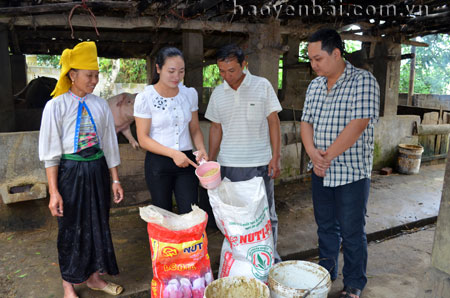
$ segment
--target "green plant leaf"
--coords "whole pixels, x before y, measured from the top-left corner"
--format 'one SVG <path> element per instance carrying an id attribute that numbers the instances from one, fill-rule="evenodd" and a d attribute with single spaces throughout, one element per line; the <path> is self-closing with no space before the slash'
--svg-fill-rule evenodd
<path id="1" fill-rule="evenodd" d="M 417 40 L 429 44 L 429 47 L 416 47 L 416 59 L 415 70 L 414 93 L 423 94 L 450 94 L 450 84 L 447 78 L 450 76 L 450 39 L 449 35 L 443 34 L 438 34 L 434 35 L 428 35 Z M 400 73 L 399 92 L 404 93 L 408 93 L 409 85 L 411 59 L 406 59 L 401 61 Z M 402 54 L 411 53 L 411 46 L 402 45 Z"/>
<path id="2" fill-rule="evenodd" d="M 265 264 L 263 260 L 260 256 L 259 254 L 257 257 L 259 263 L 263 268 L 265 265 Z"/>

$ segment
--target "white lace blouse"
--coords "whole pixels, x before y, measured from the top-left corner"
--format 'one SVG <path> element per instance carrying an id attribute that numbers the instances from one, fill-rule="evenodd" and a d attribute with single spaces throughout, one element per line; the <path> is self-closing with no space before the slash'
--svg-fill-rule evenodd
<path id="1" fill-rule="evenodd" d="M 152 84 L 143 89 L 145 90 L 136 96 L 134 107 L 134 116 L 140 118 L 152 119 L 151 124 L 150 132 L 149 136 L 156 141 L 165 146 L 177 150 L 182 151 L 191 150 L 193 147 L 189 130 L 189 124 L 192 118 L 192 112 L 198 111 L 198 98 L 197 91 L 193 88 L 189 88 L 180 84 L 178 95 L 171 97 L 162 97 L 155 89 Z"/>

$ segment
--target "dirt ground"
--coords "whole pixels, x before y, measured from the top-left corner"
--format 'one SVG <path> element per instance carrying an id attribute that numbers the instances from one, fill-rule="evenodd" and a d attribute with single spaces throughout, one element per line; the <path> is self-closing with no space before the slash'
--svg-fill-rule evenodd
<path id="1" fill-rule="evenodd" d="M 53 225 L 45 229 L 36 230 L 11 233 L 0 233 L 0 241 L 2 249 L 2 254 L 0 258 L 0 297 L 24 297 L 20 289 L 39 276 L 39 280 L 42 282 L 54 283 L 53 274 L 48 275 L 48 271 L 57 271 L 58 269 L 55 240 L 57 235 L 56 220 Z M 38 294 L 39 289 L 36 289 L 36 293 L 30 293 L 30 297 Z M 53 248 L 47 243 L 54 243 Z M 56 297 L 53 294 L 46 297 Z"/>
<path id="2" fill-rule="evenodd" d="M 56 250 L 57 220 L 49 220 L 50 224 L 35 230 L 0 233 L 0 297 L 39 298 L 63 297 Z M 421 219 L 435 217 L 438 212 L 443 180 L 444 166 L 421 167 L 421 174 L 412 176 L 392 175 L 388 177 L 374 175 L 368 204 L 367 229 L 368 234 L 399 226 Z M 385 297 L 414 298 L 424 272 L 429 265 L 434 231 L 434 227 L 381 242 L 369 243 L 368 284 L 362 298 L 381 298 Z M 110 222 L 115 250 L 121 275 L 107 279 L 125 286 L 125 293 L 119 297 L 149 297 L 149 286 L 152 274 L 149 245 L 145 222 L 139 218 L 137 207 L 113 210 Z M 275 192 L 279 226 L 278 250 L 284 260 L 302 259 L 308 253 L 317 249 L 316 225 L 314 221 L 309 181 L 277 185 Z M 208 248 L 213 272 L 218 269 L 223 236 L 218 230 L 208 229 Z M 91 291 L 84 285 L 77 285 L 76 290 L 80 298 L 107 298 L 106 294 Z M 342 286 L 341 275 L 334 283 L 329 297 L 337 298 Z"/>
<path id="3" fill-rule="evenodd" d="M 431 252 L 435 227 L 429 227 L 417 231 L 413 231 L 388 240 L 369 243 L 368 250 L 369 254 L 368 269 L 368 283 L 362 297 L 367 298 L 415 298 L 421 279 L 430 263 Z M 0 234 L 0 240 L 3 248 L 8 248 L 12 250 L 4 252 L 1 258 L 2 265 L 0 269 L 0 297 L 5 298 L 18 297 L 22 298 L 35 297 L 58 297 L 62 294 L 56 257 L 56 248 L 50 248 L 56 246 L 42 241 L 43 236 L 54 243 L 57 232 L 41 231 L 10 234 Z M 138 283 L 151 276 L 142 276 L 143 272 L 135 271 L 139 268 L 127 268 L 127 265 L 122 263 L 121 268 L 122 274 L 129 276 L 128 280 L 133 279 Z M 342 275 L 339 274 L 338 279 L 333 283 L 329 298 L 337 298 L 342 288 Z M 127 240 L 116 235 L 115 245 L 119 255 L 123 253 L 121 242 L 127 241 L 143 241 L 143 239 L 133 239 Z M 93 297 L 84 285 L 75 287 L 79 290 L 80 297 Z M 127 229 L 126 216 L 122 218 L 117 224 Z M 30 289 L 29 296 L 24 296 L 23 288 Z M 55 291 L 48 291 L 48 284 L 57 283 L 52 287 Z M 40 280 L 34 285 L 29 284 L 32 280 Z M 20 245 L 22 249 L 14 250 L 15 245 Z M 340 272 L 342 268 L 342 254 L 340 260 Z M 142 258 L 141 254 L 137 253 L 135 258 Z M 128 283 L 128 290 L 133 286 Z M 134 254 L 131 250 L 126 254 Z M 47 287 L 40 288 L 40 284 Z M 130 277 L 133 271 L 135 276 Z M 141 265 L 145 266 L 146 260 Z M 10 244 L 5 246 L 5 242 Z M 96 295 L 95 297 L 104 297 Z"/>
<path id="4" fill-rule="evenodd" d="M 57 233 L 57 223 L 55 219 L 52 225 L 42 229 L 31 231 L 23 231 L 11 233 L 0 233 L 0 246 L 2 253 L 0 260 L 0 298 L 14 297 L 23 298 L 44 298 L 63 297 L 56 245 Z M 115 250 L 121 273 L 117 276 L 108 276 L 107 280 L 118 283 L 126 283 L 128 292 L 142 292 L 149 284 L 151 280 L 151 263 L 149 245 L 145 222 L 141 220 L 134 209 L 132 213 L 112 216 L 110 222 Z M 84 284 L 75 286 L 80 297 L 109 297 L 100 293 L 94 293 L 87 289 Z"/>

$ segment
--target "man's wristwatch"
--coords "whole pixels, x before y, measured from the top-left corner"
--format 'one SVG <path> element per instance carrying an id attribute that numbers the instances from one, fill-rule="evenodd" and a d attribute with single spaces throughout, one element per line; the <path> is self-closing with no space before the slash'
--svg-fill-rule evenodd
<path id="1" fill-rule="evenodd" d="M 122 183 L 118 180 L 113 180 L 112 183 L 115 183 L 119 184 Z"/>

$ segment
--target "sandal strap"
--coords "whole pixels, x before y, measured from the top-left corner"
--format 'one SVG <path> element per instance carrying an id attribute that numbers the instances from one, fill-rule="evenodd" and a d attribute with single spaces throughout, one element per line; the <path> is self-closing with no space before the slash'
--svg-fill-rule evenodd
<path id="1" fill-rule="evenodd" d="M 346 292 L 346 296 L 343 297 L 351 297 L 350 294 L 351 294 L 355 295 L 359 297 L 361 294 L 361 290 L 356 288 L 354 288 L 350 286 L 344 286 L 343 292 L 344 291 Z"/>
<path id="2" fill-rule="evenodd" d="M 121 294 L 123 291 L 123 287 L 114 283 L 110 282 L 107 282 L 107 285 L 103 288 L 91 288 L 92 290 L 101 291 L 102 291 L 110 295 L 114 295 L 115 296 Z"/>

